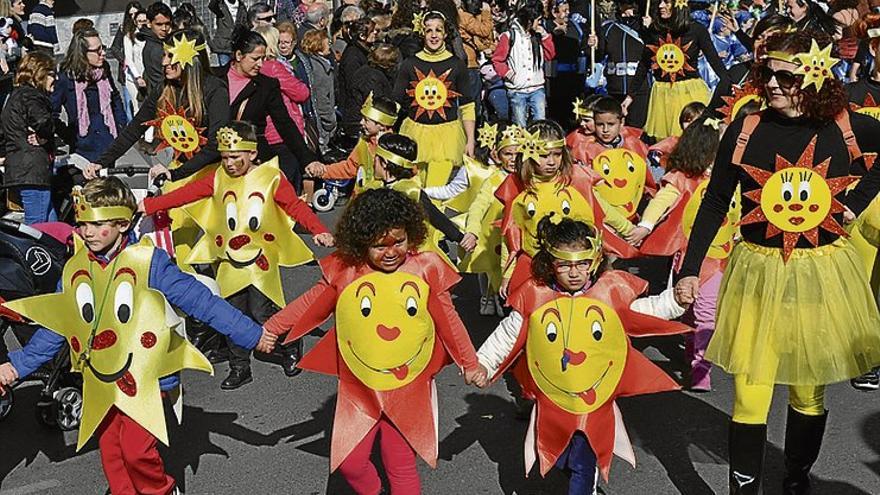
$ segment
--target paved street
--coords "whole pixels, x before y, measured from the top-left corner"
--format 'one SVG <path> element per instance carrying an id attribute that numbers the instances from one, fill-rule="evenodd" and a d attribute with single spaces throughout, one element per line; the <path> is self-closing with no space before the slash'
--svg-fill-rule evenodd
<path id="1" fill-rule="evenodd" d="M 277 365 L 259 361 L 254 364 L 255 382 L 234 392 L 220 391 L 219 384 L 228 371 L 225 362 L 216 367 L 214 376 L 193 372 L 184 373 L 186 403 L 183 427 L 171 426 L 171 448 L 163 452 L 167 467 L 187 494 L 350 494 L 340 475 L 328 476 L 329 439 L 337 382 L 331 377 L 307 373 L 288 380 Z M 613 462 L 607 494 L 726 494 L 726 423 L 732 408 L 732 381 L 716 370 L 713 376 L 716 391 L 706 394 L 678 392 L 618 400 L 639 463 L 635 469 L 618 459 Z M 527 424 L 513 418 L 513 407 L 503 381 L 484 391 L 465 386 L 455 370 L 448 367 L 438 378 L 440 416 L 440 459 L 436 471 L 420 462 L 424 494 L 565 494 L 565 479 L 555 472 L 544 480 L 534 471 L 529 479 L 523 474 L 523 441 Z M 49 494 L 103 494 L 106 487 L 94 439 L 79 453 L 75 453 L 75 434 L 45 429 L 33 417 L 38 388 L 30 385 L 16 390 L 16 404 L 10 416 L 0 424 L 0 495 Z M 840 495 L 880 494 L 880 393 L 859 393 L 846 384 L 831 386 L 826 397 L 831 413 L 821 457 L 814 470 L 817 478 L 814 493 Z M 771 415 L 767 463 L 767 494 L 780 493 L 786 389 L 779 388 Z M 456 304 L 477 346 L 491 333 L 498 318 L 478 316 L 478 291 L 475 278 L 469 276 L 455 289 Z M 667 371 L 679 375 L 683 352 L 680 337 L 634 342 Z M 289 300 L 310 287 L 318 278 L 317 266 L 312 265 L 285 272 L 285 286 Z M 339 209 L 322 217 L 332 224 Z M 306 337 L 307 350 L 318 338 Z"/>

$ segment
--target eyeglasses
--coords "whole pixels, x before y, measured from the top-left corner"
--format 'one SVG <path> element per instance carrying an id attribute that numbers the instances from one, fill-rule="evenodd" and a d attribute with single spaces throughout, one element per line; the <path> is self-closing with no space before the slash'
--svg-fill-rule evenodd
<path id="1" fill-rule="evenodd" d="M 92 53 L 100 53 L 105 52 L 106 48 L 103 44 L 98 47 L 93 49 L 89 48 L 86 49 L 87 52 Z"/>
<path id="2" fill-rule="evenodd" d="M 259 21 L 270 23 L 274 22 L 276 20 L 276 16 L 273 14 L 268 16 L 262 17 L 256 17 L 256 20 Z"/>
<path id="3" fill-rule="evenodd" d="M 758 77 L 762 84 L 768 84 L 774 77 L 781 89 L 789 89 L 798 84 L 802 77 L 787 70 L 774 70 L 767 66 L 763 66 L 759 68 Z"/>
<path id="4" fill-rule="evenodd" d="M 557 273 L 571 273 L 572 270 L 582 273 L 588 273 L 591 263 L 592 262 L 586 261 L 580 261 L 582 262 L 562 263 L 553 263 L 554 268 Z"/>

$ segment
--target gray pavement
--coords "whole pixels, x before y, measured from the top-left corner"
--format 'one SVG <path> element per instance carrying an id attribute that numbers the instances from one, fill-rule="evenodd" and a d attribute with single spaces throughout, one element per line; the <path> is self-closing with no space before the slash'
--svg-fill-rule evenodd
<path id="1" fill-rule="evenodd" d="M 184 375 L 186 403 L 183 426 L 171 426 L 171 448 L 163 451 L 168 471 L 179 480 L 186 494 L 350 494 L 342 477 L 328 474 L 329 441 L 337 386 L 334 377 L 305 373 L 289 380 L 277 365 L 254 361 L 255 382 L 235 391 L 223 392 L 218 388 L 228 369 L 225 363 L 217 365 L 214 376 L 190 371 Z M 618 400 L 638 460 L 636 469 L 619 459 L 614 459 L 606 494 L 726 494 L 727 421 L 732 407 L 732 381 L 717 369 L 713 373 L 715 391 L 704 394 L 676 392 Z M 566 494 L 565 478 L 554 472 L 544 480 L 535 471 L 527 479 L 523 472 L 523 441 L 527 424 L 513 418 L 514 408 L 502 382 L 485 391 L 465 386 L 455 370 L 448 368 L 438 375 L 440 459 L 436 470 L 419 463 L 425 494 Z M 79 453 L 75 453 L 75 434 L 42 428 L 33 417 L 38 388 L 31 386 L 16 390 L 16 404 L 10 416 L 0 424 L 0 495 L 49 494 L 102 494 L 107 489 L 94 440 Z M 830 418 L 821 456 L 815 468 L 815 494 L 852 495 L 880 494 L 880 393 L 856 392 L 847 383 L 831 386 L 826 397 Z M 771 413 L 767 459 L 766 494 L 780 494 L 786 390 L 779 386 Z M 493 330 L 498 318 L 478 316 L 478 290 L 475 278 L 469 276 L 455 289 L 456 304 L 477 346 Z M 683 352 L 679 337 L 636 341 L 652 360 L 677 377 L 680 373 Z M 285 271 L 285 286 L 289 300 L 310 287 L 320 276 L 316 265 Z M 331 225 L 338 216 L 338 209 L 322 217 Z M 317 337 L 306 337 L 306 349 L 314 345 Z"/>

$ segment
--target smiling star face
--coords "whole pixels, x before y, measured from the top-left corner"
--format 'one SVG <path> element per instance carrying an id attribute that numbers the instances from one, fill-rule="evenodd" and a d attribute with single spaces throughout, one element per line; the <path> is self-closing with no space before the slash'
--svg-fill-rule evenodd
<path id="1" fill-rule="evenodd" d="M 676 73 L 680 71 L 684 65 L 685 61 L 684 55 L 680 47 L 673 43 L 667 43 L 660 46 L 656 54 L 656 63 L 663 72 L 670 73 Z"/>
<path id="2" fill-rule="evenodd" d="M 428 310 L 429 287 L 425 281 L 413 274 L 398 271 L 391 273 L 372 272 L 357 279 L 344 289 L 337 300 L 336 312 L 338 349 L 347 366 L 360 381 L 373 390 L 384 391 L 400 388 L 415 380 L 426 368 L 432 356 L 435 343 L 435 332 L 433 320 Z"/>
<path id="3" fill-rule="evenodd" d="M 600 301 L 587 297 L 560 297 L 536 309 L 530 316 L 526 346 L 526 357 L 529 370 L 539 389 L 559 407 L 574 414 L 585 414 L 596 410 L 611 398 L 624 371 L 628 349 L 628 341 L 620 318 L 611 307 Z"/>
<path id="4" fill-rule="evenodd" d="M 534 185 L 533 189 L 524 191 L 515 198 L 512 204 L 512 213 L 514 221 L 519 228 L 523 230 L 523 248 L 531 257 L 538 251 L 537 235 L 538 223 L 547 215 L 552 215 L 553 219 L 570 218 L 584 221 L 591 225 L 595 224 L 593 210 L 581 193 L 571 186 L 560 187 L 556 182 L 539 182 Z"/>
<path id="5" fill-rule="evenodd" d="M 179 115 L 169 115 L 162 120 L 161 127 L 161 134 L 163 139 L 178 153 L 186 153 L 191 154 L 200 147 L 200 137 L 196 128 L 189 120 Z"/>
<path id="6" fill-rule="evenodd" d="M 714 259 L 726 259 L 732 251 L 734 238 L 741 218 L 741 206 L 740 189 L 738 185 L 731 201 L 730 206 L 724 219 L 710 246 L 707 256 Z M 682 227 L 685 237 L 689 238 L 700 206 L 708 185 L 708 180 L 704 180 L 695 190 L 685 207 L 682 218 Z"/>
<path id="7" fill-rule="evenodd" d="M 808 168 L 792 167 L 774 173 L 762 188 L 762 199 L 761 208 L 768 221 L 781 230 L 787 232 L 806 232 L 819 226 L 827 217 L 831 209 L 831 203 L 832 197 L 830 189 L 824 178 L 813 170 Z"/>
<path id="8" fill-rule="evenodd" d="M 153 249 L 145 239 L 140 245 L 127 248 L 104 268 L 89 260 L 84 247 L 65 265 L 60 293 L 33 297 L 7 303 L 9 308 L 64 336 L 69 344 L 73 369 L 82 373 L 84 405 L 77 448 L 87 441 L 112 406 L 116 406 L 162 441 L 168 443 L 158 379 L 187 368 L 211 371 L 211 365 L 195 348 L 170 328 L 176 319 L 162 294 L 148 287 L 148 282 Z"/>
<path id="9" fill-rule="evenodd" d="M 447 96 L 446 86 L 436 78 L 431 77 L 420 80 L 416 87 L 415 92 L 418 103 L 421 107 L 427 110 L 435 110 L 441 107 L 446 102 Z"/>
<path id="10" fill-rule="evenodd" d="M 604 151 L 593 160 L 592 167 L 605 181 L 596 186 L 597 193 L 610 204 L 620 209 L 628 219 L 634 215 L 643 195 L 647 171 L 647 166 L 645 160 L 637 154 L 625 149 L 618 148 Z"/>

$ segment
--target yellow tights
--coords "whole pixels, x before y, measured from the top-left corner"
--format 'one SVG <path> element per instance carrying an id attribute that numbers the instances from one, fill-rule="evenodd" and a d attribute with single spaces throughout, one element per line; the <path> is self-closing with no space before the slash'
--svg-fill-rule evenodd
<path id="1" fill-rule="evenodd" d="M 766 424 L 771 404 L 773 392 L 773 385 L 748 384 L 745 374 L 735 375 L 735 400 L 733 416 L 733 421 L 742 424 Z M 825 413 L 824 404 L 825 385 L 789 385 L 789 402 L 792 408 L 802 414 L 810 416 L 820 416 Z"/>

